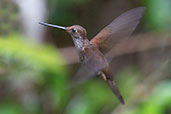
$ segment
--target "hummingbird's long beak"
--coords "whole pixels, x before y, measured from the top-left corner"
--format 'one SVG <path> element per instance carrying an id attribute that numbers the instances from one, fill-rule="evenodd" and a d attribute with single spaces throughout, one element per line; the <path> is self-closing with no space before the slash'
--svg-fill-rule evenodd
<path id="1" fill-rule="evenodd" d="M 42 22 L 39 22 L 39 24 L 46 26 L 57 28 L 61 29 L 66 30 L 66 27 L 55 25 L 50 24 Z"/>

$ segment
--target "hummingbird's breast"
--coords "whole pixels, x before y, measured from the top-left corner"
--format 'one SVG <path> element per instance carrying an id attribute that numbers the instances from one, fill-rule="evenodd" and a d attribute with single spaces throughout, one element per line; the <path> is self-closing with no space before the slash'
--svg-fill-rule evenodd
<path id="1" fill-rule="evenodd" d="M 89 44 L 89 46 L 85 46 L 83 50 L 83 51 L 85 58 L 84 60 L 86 63 L 87 59 L 90 63 L 91 61 L 91 66 L 99 66 L 99 65 L 104 68 L 109 65 L 108 64 L 108 63 L 104 55 L 100 52 L 98 48 L 96 48 L 93 44 Z"/>
<path id="2" fill-rule="evenodd" d="M 73 38 L 74 43 L 79 55 L 81 63 L 82 62 L 86 62 L 88 61 L 86 60 L 91 61 L 92 66 L 98 66 L 98 65 L 102 66 L 106 67 L 104 66 L 108 66 L 108 63 L 105 57 L 104 56 L 96 46 L 90 43 L 91 42 L 87 39 L 79 39 Z M 88 59 L 92 58 L 91 59 L 91 60 Z"/>

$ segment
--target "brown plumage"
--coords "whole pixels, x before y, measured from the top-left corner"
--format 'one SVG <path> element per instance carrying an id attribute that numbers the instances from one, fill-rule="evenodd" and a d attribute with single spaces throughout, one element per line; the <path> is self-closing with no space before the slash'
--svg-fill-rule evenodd
<path id="1" fill-rule="evenodd" d="M 109 62 L 111 62 L 106 59 L 106 56 L 114 46 L 117 43 L 124 39 L 129 37 L 135 29 L 139 22 L 141 18 L 144 11 L 144 7 L 140 7 L 133 9 L 126 12 L 121 15 L 113 21 L 107 26 L 103 29 L 90 41 L 87 38 L 87 34 L 86 29 L 79 25 L 75 25 L 68 27 L 64 27 L 56 25 L 47 24 L 47 23 L 40 22 L 40 24 L 44 25 L 63 29 L 67 31 L 71 36 L 73 40 L 75 46 L 78 52 L 82 64 L 80 68 L 73 79 L 75 81 L 72 83 L 76 84 L 89 79 L 97 75 L 100 75 L 106 81 L 113 92 L 115 94 L 122 104 L 124 104 L 124 100 L 114 81 L 112 74 L 109 69 Z M 110 54 L 110 61 L 114 56 L 114 54 Z"/>
<path id="2" fill-rule="evenodd" d="M 82 38 L 86 39 L 87 37 L 87 33 L 86 29 L 79 25 L 72 25 L 74 26 L 66 27 L 66 31 L 69 31 L 67 32 L 72 33 L 72 30 L 73 28 L 77 30 L 77 32 L 81 37 L 82 35 Z"/>

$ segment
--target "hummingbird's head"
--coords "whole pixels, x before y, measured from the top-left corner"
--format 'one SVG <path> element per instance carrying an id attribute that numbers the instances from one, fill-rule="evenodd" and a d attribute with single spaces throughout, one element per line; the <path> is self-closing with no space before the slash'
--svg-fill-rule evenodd
<path id="1" fill-rule="evenodd" d="M 79 25 L 72 25 L 74 26 L 66 27 L 66 31 L 73 37 L 71 38 L 80 39 L 86 39 L 87 38 L 87 34 L 86 29 Z"/>
<path id="2" fill-rule="evenodd" d="M 78 39 L 86 39 L 87 38 L 87 34 L 86 29 L 79 25 L 75 25 L 68 27 L 64 27 L 56 25 L 48 24 L 43 22 L 39 22 L 39 24 L 43 25 L 57 28 L 65 30 L 73 37 L 71 38 Z"/>

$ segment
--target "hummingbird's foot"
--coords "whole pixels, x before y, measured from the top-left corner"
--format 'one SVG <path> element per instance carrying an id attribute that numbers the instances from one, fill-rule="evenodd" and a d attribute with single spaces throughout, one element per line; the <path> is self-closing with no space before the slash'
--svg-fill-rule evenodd
<path id="1" fill-rule="evenodd" d="M 82 47 L 82 51 L 85 52 L 86 51 L 86 47 Z"/>
<path id="2" fill-rule="evenodd" d="M 106 81 L 107 79 L 104 73 L 101 73 L 101 77 Z"/>

